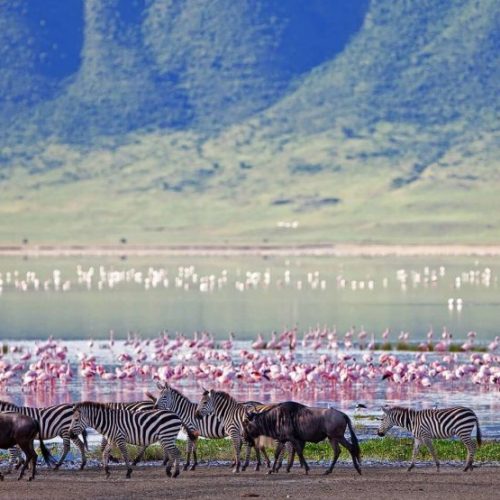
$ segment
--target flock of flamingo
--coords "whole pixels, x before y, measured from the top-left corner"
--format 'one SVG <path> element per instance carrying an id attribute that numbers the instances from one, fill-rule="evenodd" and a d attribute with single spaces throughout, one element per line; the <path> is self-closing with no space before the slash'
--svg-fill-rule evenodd
<path id="1" fill-rule="evenodd" d="M 472 331 L 459 343 L 445 327 L 439 334 L 430 329 L 424 342 L 412 342 L 409 332 L 393 333 L 388 329 L 376 335 L 362 328 L 339 333 L 335 328 L 317 326 L 301 333 L 294 327 L 265 337 L 261 333 L 252 341 L 236 341 L 232 332 L 226 340 L 218 341 L 207 331 L 196 332 L 191 336 L 163 331 L 156 338 L 144 338 L 130 332 L 126 340 L 118 340 L 112 331 L 106 341 L 63 341 L 52 338 L 37 342 L 8 341 L 0 351 L 0 390 L 6 392 L 19 387 L 26 394 L 45 394 L 55 390 L 68 391 L 70 387 L 126 387 L 128 382 L 137 387 L 153 379 L 243 390 L 260 390 L 315 391 L 325 387 L 374 389 L 381 384 L 403 390 L 437 387 L 443 382 L 454 388 L 500 389 L 500 340 L 498 336 L 489 345 L 479 344 L 476 333 Z M 221 269 L 215 273 L 204 273 L 194 266 L 178 266 L 172 273 L 162 267 L 116 269 L 110 266 L 76 266 L 76 278 L 69 278 L 60 269 L 51 269 L 48 277 L 43 278 L 34 271 L 21 272 L 17 270 L 0 272 L 0 293 L 62 293 L 77 290 L 112 290 L 124 286 L 135 287 L 139 290 L 170 288 L 209 294 L 227 288 L 237 291 L 291 288 L 323 291 L 332 286 L 332 282 L 318 270 L 290 269 L 290 261 L 280 270 L 261 270 Z M 333 285 L 339 290 L 361 291 L 366 293 L 395 284 L 401 288 L 438 286 L 449 271 L 443 266 L 433 268 L 426 266 L 418 271 L 399 268 L 392 282 L 388 276 L 352 280 L 344 274 L 336 274 Z M 448 308 L 461 310 L 464 301 L 457 296 L 462 286 L 498 287 L 497 279 L 488 267 L 480 267 L 450 276 L 455 296 L 448 300 Z"/>
<path id="2" fill-rule="evenodd" d="M 269 267 L 262 270 L 248 270 L 236 269 L 231 272 L 224 268 L 216 273 L 203 273 L 193 265 L 179 267 L 171 274 L 167 268 L 158 267 L 118 269 L 102 265 L 85 268 L 81 265 L 76 265 L 76 278 L 65 277 L 60 269 L 54 269 L 44 279 L 34 271 L 21 272 L 17 270 L 0 272 L 0 295 L 6 289 L 24 292 L 33 291 L 44 291 L 67 292 L 75 288 L 91 290 L 111 290 L 124 285 L 139 287 L 144 290 L 173 288 L 188 291 L 213 292 L 230 287 L 240 292 L 254 289 L 283 288 L 326 290 L 331 284 L 319 270 L 304 271 L 298 274 L 290 269 L 290 261 L 286 261 L 284 270 L 272 271 Z M 421 286 L 437 286 L 446 275 L 446 266 L 440 266 L 434 269 L 425 265 L 421 270 L 400 269 L 396 271 L 395 281 L 402 291 Z M 490 267 L 462 271 L 452 277 L 453 289 L 457 292 L 465 285 L 490 287 L 498 284 L 497 277 L 493 276 Z M 334 286 L 338 289 L 348 289 L 354 291 L 372 291 L 379 287 L 388 288 L 390 281 L 388 276 L 376 279 L 368 276 L 364 279 L 351 279 L 343 274 L 336 274 Z M 450 297 L 447 302 L 450 309 L 462 310 L 464 300 L 459 297 Z"/>
<path id="3" fill-rule="evenodd" d="M 0 385 L 8 386 L 15 381 L 27 390 L 35 390 L 45 387 L 68 383 L 76 379 L 88 383 L 94 380 L 121 381 L 152 379 L 167 381 L 187 380 L 227 387 L 236 385 L 255 384 L 286 385 L 287 389 L 300 390 L 323 384 L 367 384 L 384 380 L 388 383 L 428 387 L 441 381 L 480 385 L 487 388 L 500 387 L 500 337 L 492 341 L 485 352 L 472 352 L 476 336 L 475 332 L 469 332 L 467 340 L 461 345 L 461 352 L 449 352 L 448 347 L 452 335 L 444 328 L 438 343 L 432 343 L 433 330 L 429 330 L 427 343 L 419 344 L 417 352 L 405 353 L 404 359 L 397 351 L 387 352 L 374 350 L 376 345 L 374 335 L 368 341 L 366 331 L 349 330 L 339 339 L 336 330 L 324 327 L 307 330 L 299 341 L 297 329 L 287 329 L 278 334 L 274 332 L 268 342 L 260 335 L 252 342 L 236 342 L 232 333 L 226 341 L 218 342 L 207 332 L 196 333 L 191 337 L 163 332 L 153 339 L 142 339 L 130 333 L 128 340 L 116 340 L 112 331 L 107 341 L 96 346 L 92 340 L 87 343 L 86 349 L 79 348 L 77 353 L 65 342 L 51 338 L 28 346 L 19 344 L 5 345 L 0 360 Z M 409 342 L 409 332 L 401 332 L 400 341 Z M 389 341 L 390 332 L 386 329 L 381 336 L 383 341 Z M 106 360 L 101 356 L 106 351 Z"/>

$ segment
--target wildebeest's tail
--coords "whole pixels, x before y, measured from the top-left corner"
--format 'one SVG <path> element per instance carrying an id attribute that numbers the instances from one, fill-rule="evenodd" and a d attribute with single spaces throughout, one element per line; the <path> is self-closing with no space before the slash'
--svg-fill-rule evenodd
<path id="1" fill-rule="evenodd" d="M 478 447 L 480 447 L 482 443 L 482 436 L 478 419 L 476 415 L 476 433 L 477 443 Z"/>
<path id="2" fill-rule="evenodd" d="M 57 462 L 55 458 L 51 455 L 49 451 L 46 447 L 42 439 L 39 422 L 35 421 L 37 425 L 37 433 L 39 437 L 40 447 L 41 452 L 44 460 L 49 467 L 53 464 Z"/>
<path id="3" fill-rule="evenodd" d="M 353 428 L 352 423 L 348 415 L 345 415 L 346 421 L 350 432 L 354 455 L 358 461 L 360 464 L 361 462 L 361 452 L 359 444 L 359 442 Z"/>

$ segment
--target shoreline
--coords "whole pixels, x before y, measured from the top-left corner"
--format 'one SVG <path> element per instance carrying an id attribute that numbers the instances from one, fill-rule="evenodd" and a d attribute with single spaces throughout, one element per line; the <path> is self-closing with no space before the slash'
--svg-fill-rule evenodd
<path id="1" fill-rule="evenodd" d="M 0 245 L 0 257 L 89 257 L 93 256 L 108 257 L 129 257 L 165 256 L 216 257 L 250 256 L 267 257 L 273 256 L 312 257 L 417 257 L 421 256 L 434 257 L 468 256 L 473 257 L 500 257 L 500 245 L 398 245 L 376 244 L 324 244 L 270 245 L 133 245 L 126 244 L 117 245 L 58 245 L 44 244 L 42 245 Z"/>

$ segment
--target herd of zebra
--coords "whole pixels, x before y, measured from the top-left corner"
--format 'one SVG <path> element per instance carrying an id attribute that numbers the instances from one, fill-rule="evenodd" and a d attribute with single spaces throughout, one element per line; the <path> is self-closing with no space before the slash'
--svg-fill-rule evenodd
<path id="1" fill-rule="evenodd" d="M 187 455 L 184 468 L 194 470 L 198 464 L 197 443 L 199 437 L 214 439 L 231 438 L 234 449 L 234 472 L 244 471 L 249 465 L 251 449 L 255 450 L 258 471 L 261 465 L 260 452 L 264 455 L 268 467 L 272 466 L 265 448 L 276 444 L 274 463 L 270 472 L 277 472 L 282 465 L 285 449 L 288 453 L 287 472 L 292 467 L 296 453 L 307 475 L 309 468 L 303 454 L 305 442 L 318 442 L 328 438 L 333 450 L 333 459 L 326 473 L 331 473 L 340 454 L 340 444 L 349 451 L 355 468 L 361 474 L 360 464 L 361 460 L 359 443 L 350 419 L 346 414 L 332 408 L 315 408 L 292 402 L 262 404 L 256 401 L 239 402 L 224 391 L 205 390 L 199 403 L 192 402 L 178 390 L 167 384 L 157 384 L 160 391 L 158 398 L 148 393 L 149 400 L 129 403 L 108 403 L 84 402 L 39 408 L 23 407 L 0 400 L 0 415 L 22 415 L 35 421 L 35 431 L 31 430 L 31 443 L 37 431 L 43 449 L 43 439 L 63 438 L 63 453 L 54 468 L 60 467 L 69 452 L 71 440 L 81 452 L 81 470 L 86 466 L 87 428 L 92 428 L 102 435 L 101 450 L 105 474 L 109 477 L 109 461 L 115 459 L 110 454 L 113 444 L 120 450 L 127 468 L 126 477 L 131 478 L 132 469 L 142 458 L 147 447 L 154 443 L 160 443 L 163 452 L 166 475 L 174 477 L 179 476 L 181 454 L 175 442 L 182 427 L 187 435 Z M 476 447 L 482 443 L 478 418 L 470 408 L 460 407 L 444 409 L 416 410 L 399 407 L 384 407 L 378 435 L 383 436 L 392 426 L 399 426 L 408 430 L 415 437 L 412 461 L 408 470 L 414 468 L 417 451 L 422 443 L 429 448 L 439 471 L 439 462 L 431 439 L 458 436 L 466 447 L 468 452 L 464 470 L 472 470 Z M 9 448 L 9 473 L 17 461 L 17 467 L 24 463 L 20 449 L 13 440 L 2 437 L 6 432 L 0 431 L 0 448 Z M 132 464 L 128 455 L 127 444 L 139 445 L 140 451 Z M 246 449 L 245 459 L 242 464 L 240 457 L 243 445 Z M 475 426 L 477 446 L 471 435 Z M 351 441 L 343 436 L 348 427 Z M 50 455 L 50 461 L 44 452 L 45 462 L 55 461 Z M 26 467 L 25 463 L 19 479 Z"/>

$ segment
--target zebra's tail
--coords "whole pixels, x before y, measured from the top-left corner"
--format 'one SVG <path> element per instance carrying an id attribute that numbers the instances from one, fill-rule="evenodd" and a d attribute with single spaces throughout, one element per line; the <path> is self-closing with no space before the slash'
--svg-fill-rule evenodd
<path id="1" fill-rule="evenodd" d="M 476 416 L 476 435 L 477 443 L 478 447 L 480 447 L 482 443 L 482 436 L 480 428 L 479 421 Z"/>
<path id="2" fill-rule="evenodd" d="M 355 433 L 352 425 L 351 420 L 348 415 L 345 415 L 347 425 L 348 425 L 350 433 L 354 456 L 355 456 L 359 464 L 361 464 L 361 452 L 359 444 L 359 442 Z"/>
<path id="3" fill-rule="evenodd" d="M 84 447 L 87 451 L 89 450 L 87 437 L 87 433 L 86 429 L 83 429 L 82 433 L 83 443 L 84 443 Z"/>

